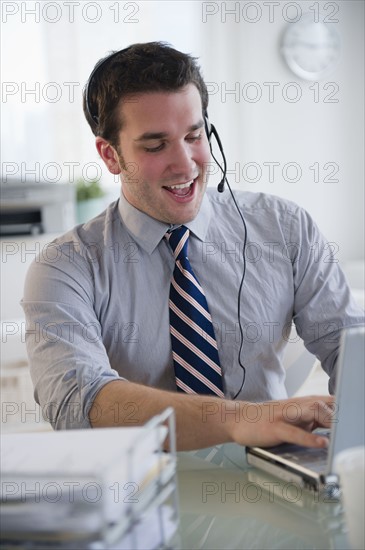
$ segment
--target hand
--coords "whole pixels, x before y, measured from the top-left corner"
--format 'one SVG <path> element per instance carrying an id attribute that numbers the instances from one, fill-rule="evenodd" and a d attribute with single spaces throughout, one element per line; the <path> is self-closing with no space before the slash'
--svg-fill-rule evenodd
<path id="1" fill-rule="evenodd" d="M 239 444 L 253 446 L 271 446 L 286 442 L 311 447 L 328 447 L 328 438 L 311 433 L 316 427 L 330 427 L 334 419 L 335 413 L 334 397 L 330 396 L 310 396 L 290 399 L 281 401 L 271 401 L 264 403 L 242 403 L 240 422 L 235 424 L 233 438 Z"/>

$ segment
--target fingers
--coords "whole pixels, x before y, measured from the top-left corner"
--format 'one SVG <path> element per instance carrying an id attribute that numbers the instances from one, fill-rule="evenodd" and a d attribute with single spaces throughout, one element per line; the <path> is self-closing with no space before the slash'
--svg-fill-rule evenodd
<path id="1" fill-rule="evenodd" d="M 301 405 L 302 415 L 302 419 L 294 423 L 299 426 L 304 427 L 309 431 L 311 431 L 318 427 L 330 428 L 336 417 L 336 405 L 332 396 L 326 396 L 324 397 L 315 397 L 304 400 L 306 401 Z"/>
<path id="2" fill-rule="evenodd" d="M 336 406 L 334 400 L 329 400 L 317 399 L 311 407 L 311 412 L 313 412 L 313 419 L 315 423 L 313 429 L 316 427 L 330 427 L 336 418 Z"/>
<path id="3" fill-rule="evenodd" d="M 241 402 L 239 421 L 232 424 L 232 440 L 241 444 L 248 445 L 271 446 L 286 442 L 309 447 L 328 447 L 328 438 L 311 432 L 316 428 L 321 427 L 329 428 L 335 419 L 335 405 L 333 396 L 318 396 L 291 399 L 280 401 L 271 401 L 263 403 L 257 403 Z"/>
<path id="4" fill-rule="evenodd" d="M 329 442 L 328 438 L 307 431 L 303 429 L 293 425 L 283 423 L 277 425 L 277 429 L 276 434 L 280 442 L 284 442 L 291 443 L 307 447 L 325 448 L 328 447 Z"/>
<path id="5" fill-rule="evenodd" d="M 270 402 L 263 404 L 262 408 L 267 413 L 262 415 L 261 422 L 257 425 L 254 437 L 259 441 L 258 445 L 269 446 L 286 442 L 300 445 L 308 447 L 328 447 L 328 438 L 311 432 L 316 428 L 321 427 L 329 428 L 334 421 L 336 412 L 334 400 L 333 396 L 317 396 L 315 397 L 306 397 L 286 400 L 281 402 Z"/>
<path id="6" fill-rule="evenodd" d="M 301 409 L 301 414 L 294 419 L 291 419 L 283 417 L 278 423 L 276 433 L 282 442 L 286 442 L 300 445 L 308 447 L 314 447 L 323 448 L 328 447 L 329 442 L 328 438 L 311 432 L 318 427 L 324 427 L 329 428 L 332 424 L 335 418 L 336 410 L 335 402 L 333 396 L 317 396 L 315 397 L 307 397 L 302 400 L 288 400 L 288 403 L 295 403 Z"/>

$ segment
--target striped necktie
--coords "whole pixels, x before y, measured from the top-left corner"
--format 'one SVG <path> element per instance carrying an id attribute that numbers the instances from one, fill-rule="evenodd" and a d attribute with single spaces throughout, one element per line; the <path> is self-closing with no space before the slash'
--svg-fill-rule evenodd
<path id="1" fill-rule="evenodd" d="M 165 235 L 171 247 L 175 258 L 175 267 L 171 281 L 169 305 L 170 315 L 170 328 L 176 383 L 178 390 L 186 393 L 211 394 L 224 397 L 222 382 L 222 376 L 217 347 L 211 317 L 203 290 L 194 274 L 187 256 L 189 231 L 186 227 L 182 226 Z"/>

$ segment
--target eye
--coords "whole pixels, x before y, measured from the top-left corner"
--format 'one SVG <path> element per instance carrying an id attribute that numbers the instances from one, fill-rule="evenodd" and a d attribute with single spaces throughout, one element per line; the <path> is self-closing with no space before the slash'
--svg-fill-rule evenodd
<path id="1" fill-rule="evenodd" d="M 149 148 L 146 147 L 144 148 L 145 152 L 150 153 L 155 153 L 160 151 L 164 148 L 165 144 L 163 143 L 161 143 L 161 144 L 155 147 Z"/>
<path id="2" fill-rule="evenodd" d="M 198 133 L 200 134 L 194 135 L 190 135 L 186 137 L 187 141 L 192 142 L 196 142 L 201 140 L 202 136 L 202 132 Z"/>

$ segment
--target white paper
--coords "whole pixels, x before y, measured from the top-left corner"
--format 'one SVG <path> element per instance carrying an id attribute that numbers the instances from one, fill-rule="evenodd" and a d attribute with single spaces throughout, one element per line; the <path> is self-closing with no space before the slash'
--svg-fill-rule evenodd
<path id="1" fill-rule="evenodd" d="M 58 514 L 66 514 L 60 510 L 67 506 L 72 509 L 74 502 L 79 502 L 89 509 L 95 506 L 106 523 L 119 521 L 127 511 L 134 513 L 142 504 L 145 481 L 156 482 L 160 469 L 160 456 L 157 452 L 167 434 L 167 428 L 163 426 L 152 428 L 139 427 L 90 429 L 39 433 L 5 434 L 1 436 L 1 460 L 2 472 L 1 495 L 3 505 L 2 518 L 13 516 L 16 512 L 9 507 L 11 502 L 29 503 L 34 509 L 41 508 L 40 503 L 48 503 L 49 518 L 39 515 L 39 522 L 47 525 L 50 530 Z M 136 449 L 135 453 L 130 456 L 130 449 Z"/>

